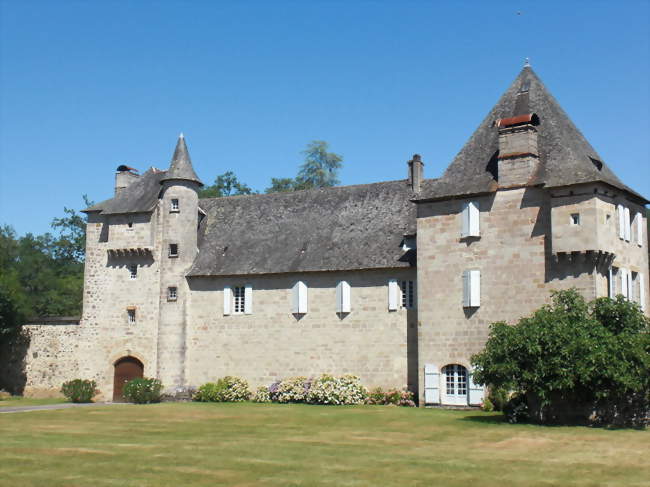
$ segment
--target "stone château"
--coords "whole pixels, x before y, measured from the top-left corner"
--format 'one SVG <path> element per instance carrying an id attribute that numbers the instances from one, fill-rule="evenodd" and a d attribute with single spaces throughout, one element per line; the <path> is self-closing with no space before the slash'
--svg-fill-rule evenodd
<path id="1" fill-rule="evenodd" d="M 645 206 L 649 201 L 621 182 L 567 116 L 530 67 L 526 65 L 439 179 L 424 179 L 422 159 L 417 154 L 408 162 L 406 179 L 370 184 L 271 194 L 199 199 L 201 181 L 194 171 L 185 140 L 180 136 L 168 170 L 152 168 L 140 175 L 124 165 L 117 168 L 114 197 L 84 210 L 88 215 L 83 310 L 80 322 L 28 325 L 31 341 L 25 360 L 26 395 L 57 391 L 64 379 L 95 378 L 104 399 L 120 399 L 124 380 L 142 375 L 159 378 L 172 394 L 228 374 L 243 377 L 254 387 L 292 376 L 353 373 L 367 386 L 407 387 L 416 393 L 420 404 L 476 405 L 482 401 L 483 390 L 472 381 L 470 357 L 484 346 L 491 322 L 503 320 L 513 322 L 547 302 L 551 291 L 575 287 L 588 299 L 620 293 L 646 308 L 648 301 L 648 260 Z"/>

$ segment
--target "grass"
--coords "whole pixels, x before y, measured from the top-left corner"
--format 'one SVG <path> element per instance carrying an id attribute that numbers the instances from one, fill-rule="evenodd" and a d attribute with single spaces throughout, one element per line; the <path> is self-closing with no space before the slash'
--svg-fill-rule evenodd
<path id="1" fill-rule="evenodd" d="M 67 402 L 65 398 L 40 398 L 42 399 L 27 398 L 20 396 L 13 396 L 0 400 L 0 408 L 5 407 L 11 407 L 32 406 L 41 405 L 58 404 Z"/>
<path id="2" fill-rule="evenodd" d="M 609 430 L 580 427 L 546 427 L 504 424 L 499 415 L 474 411 L 458 411 L 371 406 L 348 407 L 260 404 L 169 403 L 154 405 L 117 405 L 0 415 L 0 484 L 27 486 L 156 486 L 160 485 L 305 486 L 513 486 L 641 486 L 650 484 L 650 431 Z"/>

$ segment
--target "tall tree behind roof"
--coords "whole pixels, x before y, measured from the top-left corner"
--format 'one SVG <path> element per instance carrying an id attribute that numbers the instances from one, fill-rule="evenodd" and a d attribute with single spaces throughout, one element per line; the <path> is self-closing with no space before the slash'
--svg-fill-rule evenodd
<path id="1" fill-rule="evenodd" d="M 308 144 L 307 148 L 302 152 L 305 156 L 305 161 L 301 166 L 298 174 L 296 178 L 296 189 L 305 189 L 331 187 L 340 184 L 338 177 L 338 171 L 342 166 L 342 157 L 334 153 L 328 152 L 329 144 L 325 141 L 315 140 Z"/>

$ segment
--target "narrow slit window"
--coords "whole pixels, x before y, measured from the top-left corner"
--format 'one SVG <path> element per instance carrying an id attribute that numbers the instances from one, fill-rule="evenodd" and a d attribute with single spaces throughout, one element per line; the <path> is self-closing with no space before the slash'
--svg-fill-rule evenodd
<path id="1" fill-rule="evenodd" d="M 128 323 L 131 324 L 135 324 L 136 322 L 136 309 L 134 308 L 128 308 L 127 311 Z"/>
<path id="2" fill-rule="evenodd" d="M 570 219 L 571 225 L 580 225 L 580 214 L 578 213 L 573 213 L 572 215 L 571 213 Z"/>
<path id="3" fill-rule="evenodd" d="M 174 244 L 169 244 L 169 257 L 178 257 L 178 253 L 179 249 L 178 248 L 178 244 L 172 243 Z"/>

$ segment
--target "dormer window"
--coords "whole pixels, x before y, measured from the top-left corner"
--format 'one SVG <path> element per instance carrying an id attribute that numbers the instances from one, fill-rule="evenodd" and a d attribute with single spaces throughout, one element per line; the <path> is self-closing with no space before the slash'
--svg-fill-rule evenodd
<path id="1" fill-rule="evenodd" d="M 179 201 L 178 199 L 171 199 L 170 208 L 170 212 L 180 212 Z"/>
<path id="2" fill-rule="evenodd" d="M 169 248 L 168 255 L 170 258 L 174 257 L 178 257 L 178 251 L 179 253 L 178 244 L 172 243 L 173 244 L 169 244 Z"/>
<path id="3" fill-rule="evenodd" d="M 129 221 L 127 224 L 127 226 L 128 230 L 132 230 L 133 228 L 133 222 Z"/>

